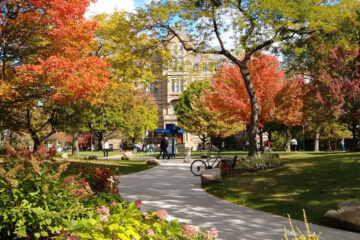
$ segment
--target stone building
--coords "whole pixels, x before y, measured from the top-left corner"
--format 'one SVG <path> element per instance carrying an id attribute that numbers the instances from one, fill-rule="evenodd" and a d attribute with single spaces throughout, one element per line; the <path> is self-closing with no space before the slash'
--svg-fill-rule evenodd
<path id="1" fill-rule="evenodd" d="M 173 38 L 169 45 L 172 57 L 171 62 L 163 68 L 163 75 L 166 80 L 160 80 L 153 83 L 149 83 L 147 91 L 151 93 L 154 97 L 158 106 L 158 118 L 159 116 L 158 129 L 165 129 L 167 124 L 175 124 L 177 127 L 177 117 L 175 111 L 175 107 L 180 95 L 192 81 L 206 79 L 210 79 L 213 75 L 218 67 L 224 62 L 223 59 L 216 55 L 194 55 L 193 53 L 185 51 L 179 41 L 175 38 Z M 176 138 L 179 148 L 187 146 L 192 147 L 194 151 L 200 141 L 199 137 L 188 133 L 177 134 Z M 154 133 L 150 133 L 147 139 L 148 142 L 153 142 L 157 143 L 159 140 Z"/>

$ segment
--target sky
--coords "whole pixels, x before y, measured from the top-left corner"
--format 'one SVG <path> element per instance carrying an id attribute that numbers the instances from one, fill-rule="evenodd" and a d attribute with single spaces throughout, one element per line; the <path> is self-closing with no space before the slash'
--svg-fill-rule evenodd
<path id="1" fill-rule="evenodd" d="M 112 13 L 114 9 L 114 8 L 121 9 L 128 11 L 133 11 L 136 7 L 140 7 L 144 6 L 145 2 L 147 2 L 150 0 L 97 0 L 96 4 L 91 4 L 89 9 L 86 15 L 88 17 L 92 15 L 105 12 L 108 13 Z"/>

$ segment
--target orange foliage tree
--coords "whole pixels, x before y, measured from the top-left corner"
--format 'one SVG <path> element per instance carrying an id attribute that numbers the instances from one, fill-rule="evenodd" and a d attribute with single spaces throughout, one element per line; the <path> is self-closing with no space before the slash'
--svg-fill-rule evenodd
<path id="1" fill-rule="evenodd" d="M 97 26 L 95 22 L 85 20 L 83 16 L 88 5 L 95 0 L 7 0 L 1 2 L 0 27 L 1 38 L 0 55 L 1 59 L 0 82 L 0 113 L 5 123 L 5 127 L 17 130 L 26 130 L 31 136 L 34 142 L 34 149 L 38 147 L 40 143 L 56 131 L 56 127 L 62 120 L 60 119 L 62 107 L 77 103 L 84 103 L 93 104 L 100 101 L 104 88 L 108 85 L 110 73 L 108 64 L 100 58 L 91 55 L 95 47 L 93 39 L 95 30 Z"/>
<path id="2" fill-rule="evenodd" d="M 263 128 L 264 124 L 276 122 L 274 123 L 290 126 L 298 124 L 302 119 L 301 107 L 303 106 L 302 101 L 302 87 L 303 81 L 299 78 L 292 78 L 287 80 L 284 72 L 280 69 L 280 65 L 276 57 L 268 54 L 260 53 L 251 58 L 248 70 L 249 70 L 257 95 L 257 99 L 259 103 L 259 114 L 258 127 Z M 251 106 L 249 96 L 246 91 L 246 88 L 239 67 L 231 64 L 227 64 L 212 78 L 212 85 L 213 91 L 205 91 L 208 107 L 214 111 L 220 112 L 224 118 L 229 117 L 238 121 L 243 121 L 247 124 L 250 124 Z"/>

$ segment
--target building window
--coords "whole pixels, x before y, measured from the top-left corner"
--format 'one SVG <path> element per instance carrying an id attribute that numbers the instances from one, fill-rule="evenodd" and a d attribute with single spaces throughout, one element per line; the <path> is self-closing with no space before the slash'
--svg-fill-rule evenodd
<path id="1" fill-rule="evenodd" d="M 179 90 L 179 80 L 176 80 L 176 85 L 175 83 L 176 87 L 176 91 L 178 94 Z"/>
<path id="2" fill-rule="evenodd" d="M 172 69 L 173 71 L 177 71 L 177 60 L 178 59 L 174 58 L 172 60 Z"/>
<path id="3" fill-rule="evenodd" d="M 155 81 L 154 84 L 153 93 L 156 94 L 158 93 L 159 86 L 159 82 L 157 81 Z"/>
<path id="4" fill-rule="evenodd" d="M 173 54 L 176 54 L 177 52 L 177 44 L 176 43 L 172 43 L 172 49 L 171 49 Z"/>
<path id="5" fill-rule="evenodd" d="M 178 58 L 178 69 L 179 71 L 183 71 L 183 58 Z"/>
<path id="6" fill-rule="evenodd" d="M 179 49 L 179 54 L 181 54 L 182 56 L 183 52 L 183 48 L 181 44 L 179 44 L 179 48 L 178 51 Z"/>
<path id="7" fill-rule="evenodd" d="M 181 80 L 180 83 L 180 92 L 183 92 L 184 90 L 184 80 Z"/>
<path id="8" fill-rule="evenodd" d="M 208 70 L 208 63 L 203 63 L 203 72 L 207 72 Z"/>
<path id="9" fill-rule="evenodd" d="M 148 83 L 148 92 L 151 93 L 153 92 L 153 83 L 149 82 L 151 83 Z"/>
<path id="10" fill-rule="evenodd" d="M 172 82 L 172 92 L 175 92 L 175 79 L 173 79 Z"/>

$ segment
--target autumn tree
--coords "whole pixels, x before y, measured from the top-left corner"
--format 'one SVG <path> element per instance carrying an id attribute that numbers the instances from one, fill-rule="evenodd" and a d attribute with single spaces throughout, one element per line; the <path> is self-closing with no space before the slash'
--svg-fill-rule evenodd
<path id="1" fill-rule="evenodd" d="M 157 116 L 157 106 L 152 96 L 142 90 L 135 90 L 131 84 L 127 83 L 118 83 L 112 82 L 111 86 L 106 91 L 104 95 L 103 103 L 93 106 L 88 112 L 89 114 L 87 119 L 90 132 L 96 136 L 98 140 L 98 144 L 99 149 L 102 149 L 102 141 L 110 136 L 127 137 L 134 141 L 140 138 L 144 134 L 146 130 L 153 130 L 156 128 L 158 119 Z"/>
<path id="2" fill-rule="evenodd" d="M 208 79 L 195 81 L 189 85 L 185 91 L 180 96 L 180 98 L 176 105 L 177 120 L 180 127 L 184 129 L 188 132 L 198 136 L 202 142 L 203 149 L 205 149 L 205 144 L 208 138 L 219 137 L 224 138 L 238 133 L 245 129 L 245 124 L 241 121 L 232 121 L 228 116 L 225 120 L 220 118 L 220 113 L 211 111 L 206 105 L 204 96 L 202 96 L 203 90 L 210 89 L 210 83 Z"/>
<path id="3" fill-rule="evenodd" d="M 1 2 L 1 44 L 0 109 L 1 119 L 6 122 L 6 127 L 29 132 L 34 142 L 34 151 L 48 137 L 55 132 L 59 122 L 59 113 L 65 105 L 80 102 L 96 103 L 101 97 L 104 89 L 108 84 L 108 64 L 96 56 L 89 56 L 95 46 L 92 40 L 96 26 L 96 22 L 86 21 L 83 16 L 91 0 L 75 0 L 65 1 L 61 0 L 15 1 L 10 0 Z"/>
<path id="4" fill-rule="evenodd" d="M 251 101 L 247 92 L 244 80 L 243 80 L 241 72 L 238 66 L 229 63 L 224 65 L 220 71 L 216 73 L 212 80 L 211 86 L 214 91 L 205 91 L 206 101 L 209 108 L 214 111 L 219 112 L 222 118 L 227 118 L 232 121 L 236 120 L 241 122 L 245 122 L 248 126 L 251 121 Z M 253 57 L 249 65 L 249 70 L 255 90 L 257 91 L 257 100 L 259 103 L 259 109 L 260 117 L 257 124 L 262 128 L 264 123 L 272 122 L 274 117 L 273 112 L 275 105 L 274 99 L 277 94 L 285 84 L 285 73 L 279 69 L 280 64 L 275 56 L 260 53 Z"/>
<path id="5" fill-rule="evenodd" d="M 113 81 L 118 81 L 138 84 L 152 82 L 163 77 L 161 66 L 163 62 L 166 62 L 169 56 L 169 52 L 165 42 L 161 41 L 156 37 L 146 32 L 146 23 L 133 14 L 125 11 L 118 10 L 111 14 L 100 14 L 93 17 L 98 22 L 99 28 L 96 33 L 96 37 L 98 46 L 95 52 L 95 55 L 106 58 L 106 61 L 111 64 Z"/>
<path id="6" fill-rule="evenodd" d="M 287 79 L 281 89 L 276 95 L 274 99 L 274 106 L 271 111 L 270 116 L 271 114 L 270 120 L 274 123 L 285 126 L 286 135 L 285 139 L 287 148 L 287 151 L 291 151 L 291 146 L 290 142 L 292 138 L 291 133 L 291 128 L 297 126 L 306 124 L 308 122 L 304 113 L 304 99 L 306 95 L 307 91 L 306 86 L 304 80 L 302 76 L 297 77 L 293 76 L 291 78 Z"/>
<path id="7" fill-rule="evenodd" d="M 269 48 L 275 43 L 280 43 L 281 47 L 286 47 L 290 41 L 304 42 L 310 34 L 314 35 L 319 31 L 330 33 L 336 29 L 338 23 L 336 19 L 340 18 L 342 14 L 347 15 L 355 15 L 352 11 L 358 2 L 354 0 L 330 1 L 324 2 L 320 0 L 312 1 L 284 1 L 272 0 L 268 1 L 214 0 L 177 0 L 175 1 L 153 1 L 143 10 L 139 12 L 140 17 L 156 30 L 160 30 L 159 36 L 168 39 L 175 37 L 181 42 L 185 50 L 197 53 L 223 55 L 239 68 L 249 96 L 251 107 L 249 134 L 249 155 L 253 155 L 256 151 L 256 136 L 259 113 L 259 105 L 256 91 L 248 68 L 253 55 L 262 50 Z M 242 51 L 243 57 L 239 58 L 237 52 L 228 47 L 224 36 L 231 29 L 233 33 L 233 45 Z M 180 34 L 185 29 L 189 35 L 185 38 Z"/>

